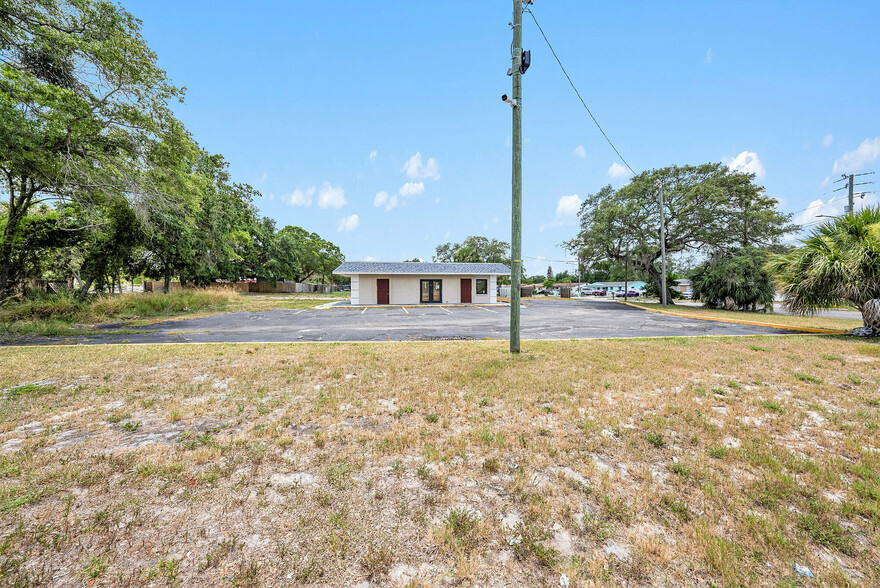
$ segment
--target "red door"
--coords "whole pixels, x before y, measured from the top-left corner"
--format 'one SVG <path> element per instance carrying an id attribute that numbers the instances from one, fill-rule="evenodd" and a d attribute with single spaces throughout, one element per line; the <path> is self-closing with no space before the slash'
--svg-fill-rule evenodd
<path id="1" fill-rule="evenodd" d="M 472 303 L 472 279 L 461 279 L 461 303 Z"/>
<path id="2" fill-rule="evenodd" d="M 389 279 L 377 279 L 377 304 L 386 305 L 390 303 L 389 298 Z"/>

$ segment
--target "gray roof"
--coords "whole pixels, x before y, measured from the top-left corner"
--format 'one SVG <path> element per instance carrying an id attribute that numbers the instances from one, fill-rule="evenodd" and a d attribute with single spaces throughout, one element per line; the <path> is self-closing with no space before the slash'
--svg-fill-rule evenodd
<path id="1" fill-rule="evenodd" d="M 498 263 L 429 263 L 407 262 L 351 262 L 345 261 L 333 273 L 340 275 L 363 274 L 393 274 L 426 275 L 449 274 L 462 275 L 510 275 L 510 270 L 506 265 Z"/>

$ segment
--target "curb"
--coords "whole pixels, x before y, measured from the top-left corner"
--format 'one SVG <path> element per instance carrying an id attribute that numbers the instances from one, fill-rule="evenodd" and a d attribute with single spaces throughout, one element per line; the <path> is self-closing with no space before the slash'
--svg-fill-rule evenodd
<path id="1" fill-rule="evenodd" d="M 785 325 L 745 320 L 741 319 L 719 318 L 691 315 L 673 312 L 665 310 L 649 308 L 623 301 L 619 301 L 618 303 L 650 312 L 685 318 L 740 324 L 769 327 L 794 331 L 819 334 L 832 334 L 837 335 L 846 334 L 846 331 L 842 331 Z"/>

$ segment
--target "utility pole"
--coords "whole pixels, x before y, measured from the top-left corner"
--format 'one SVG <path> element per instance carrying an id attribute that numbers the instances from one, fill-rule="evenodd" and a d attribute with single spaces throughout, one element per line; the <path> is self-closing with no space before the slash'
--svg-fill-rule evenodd
<path id="1" fill-rule="evenodd" d="M 628 299 L 628 266 L 629 258 L 628 260 L 629 254 L 629 244 L 627 241 L 625 251 L 625 276 L 624 299 L 625 303 Z"/>
<path id="2" fill-rule="evenodd" d="M 849 214 L 854 213 L 854 175 L 850 174 L 848 178 L 848 206 L 844 213 Z"/>
<path id="3" fill-rule="evenodd" d="M 521 251 L 522 229 L 522 115 L 522 17 L 523 13 L 522 0 L 513 0 L 513 41 L 511 49 L 512 100 L 512 182 L 511 290 L 510 309 L 510 353 L 520 353 L 520 317 L 521 271 L 522 266 Z"/>
<path id="4" fill-rule="evenodd" d="M 841 178 L 835 181 L 835 183 L 846 181 L 846 185 L 840 187 L 834 190 L 834 193 L 844 189 L 848 189 L 848 204 L 845 209 L 844 214 L 850 214 L 854 213 L 854 187 L 873 184 L 873 181 L 862 182 L 857 184 L 854 181 L 855 177 L 870 175 L 874 175 L 875 172 L 866 172 L 858 174 L 843 174 Z M 864 192 L 860 193 L 860 197 L 864 198 L 865 194 Z"/>
<path id="5" fill-rule="evenodd" d="M 660 234 L 661 256 L 662 287 L 661 292 L 661 300 L 663 308 L 667 307 L 667 282 L 665 241 L 666 237 L 665 232 L 665 210 L 663 194 L 663 188 L 662 184 L 658 179 L 657 184 L 659 193 L 660 215 Z"/>

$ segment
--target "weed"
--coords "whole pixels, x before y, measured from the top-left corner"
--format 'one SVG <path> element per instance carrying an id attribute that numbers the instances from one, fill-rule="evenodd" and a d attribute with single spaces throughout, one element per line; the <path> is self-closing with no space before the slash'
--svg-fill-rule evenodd
<path id="1" fill-rule="evenodd" d="M 769 351 L 766 348 L 754 345 L 749 345 L 749 348 L 754 351 L 765 352 Z"/>
<path id="2" fill-rule="evenodd" d="M 491 402 L 488 398 L 484 397 L 479 401 L 479 407 L 484 407 L 491 406 Z"/>
<path id="3" fill-rule="evenodd" d="M 93 579 L 99 577 L 106 571 L 110 564 L 110 560 L 105 557 L 91 556 L 83 563 L 82 567 L 83 573 L 88 577 Z"/>
<path id="4" fill-rule="evenodd" d="M 131 414 L 125 413 L 124 414 L 114 415 L 108 416 L 106 420 L 110 423 L 115 424 L 120 422 L 131 418 Z"/>
<path id="5" fill-rule="evenodd" d="M 134 432 L 138 430 L 142 425 L 141 421 L 134 422 L 132 421 L 128 421 L 121 426 L 126 431 L 130 432 Z"/>
<path id="6" fill-rule="evenodd" d="M 852 384 L 857 385 L 861 385 L 862 381 L 861 379 L 857 377 L 850 374 L 847 374 L 847 378 Z"/>
<path id="7" fill-rule="evenodd" d="M 797 380 L 810 383 L 823 383 L 821 379 L 808 374 L 794 373 L 793 376 Z"/>
<path id="8" fill-rule="evenodd" d="M 496 458 L 489 458 L 484 460 L 482 466 L 484 470 L 490 473 L 494 474 L 499 472 L 501 468 L 501 462 Z"/>
<path id="9" fill-rule="evenodd" d="M 656 448 L 660 448 L 665 447 L 666 443 L 661 435 L 653 432 L 650 432 L 645 435 L 645 439 L 652 445 Z"/>
<path id="10" fill-rule="evenodd" d="M 717 459 L 721 459 L 725 457 L 728 451 L 728 447 L 723 446 L 708 447 L 708 452 L 710 456 Z"/>
<path id="11" fill-rule="evenodd" d="M 326 472 L 326 477 L 329 484 L 338 490 L 344 489 L 350 485 L 351 481 L 351 473 L 353 469 L 351 465 L 346 462 L 338 462 L 327 467 Z"/>
<path id="12" fill-rule="evenodd" d="M 670 470 L 682 477 L 687 478 L 690 474 L 690 469 L 680 463 L 673 462 L 670 466 Z"/>
<path id="13" fill-rule="evenodd" d="M 467 507 L 450 509 L 443 521 L 444 527 L 444 541 L 448 544 L 467 549 L 469 549 L 475 546 L 480 524 L 480 520 L 477 514 Z"/>
<path id="14" fill-rule="evenodd" d="M 56 386 L 51 384 L 35 383 L 27 383 L 7 389 L 4 393 L 9 397 L 19 397 L 23 396 L 36 397 L 51 393 L 56 390 Z"/>
<path id="15" fill-rule="evenodd" d="M 392 550 L 387 546 L 383 545 L 377 546 L 371 543 L 368 547 L 366 552 L 361 558 L 359 562 L 367 573 L 368 579 L 380 577 L 388 572 L 393 560 Z"/>
<path id="16" fill-rule="evenodd" d="M 439 421 L 439 417 L 437 413 L 432 413 L 425 416 L 425 420 L 429 422 L 430 423 L 436 423 Z"/>
<path id="17" fill-rule="evenodd" d="M 773 401 L 766 401 L 761 404 L 766 409 L 779 414 L 784 414 L 785 412 L 784 408 L 777 403 Z"/>
<path id="18" fill-rule="evenodd" d="M 689 521 L 691 518 L 691 513 L 687 503 L 683 499 L 679 499 L 671 494 L 665 494 L 661 496 L 660 505 L 666 510 L 676 515 L 681 521 Z"/>
<path id="19" fill-rule="evenodd" d="M 608 517 L 619 522 L 628 524 L 631 521 L 632 517 L 631 509 L 625 500 L 616 498 L 609 495 L 605 495 L 602 500 L 605 511 Z"/>
<path id="20" fill-rule="evenodd" d="M 600 519 L 590 512 L 585 511 L 582 516 L 581 520 L 585 534 L 591 537 L 596 541 L 601 543 L 613 535 L 613 527 Z"/>
<path id="21" fill-rule="evenodd" d="M 799 523 L 799 527 L 807 533 L 816 543 L 835 549 L 847 555 L 854 555 L 857 553 L 854 541 L 849 532 L 844 529 L 836 520 L 827 515 L 804 514 L 800 518 Z"/>
<path id="22" fill-rule="evenodd" d="M 429 478 L 430 474 L 430 470 L 426 464 L 423 464 L 417 468 L 416 473 L 417 476 L 420 480 L 425 481 Z"/>

